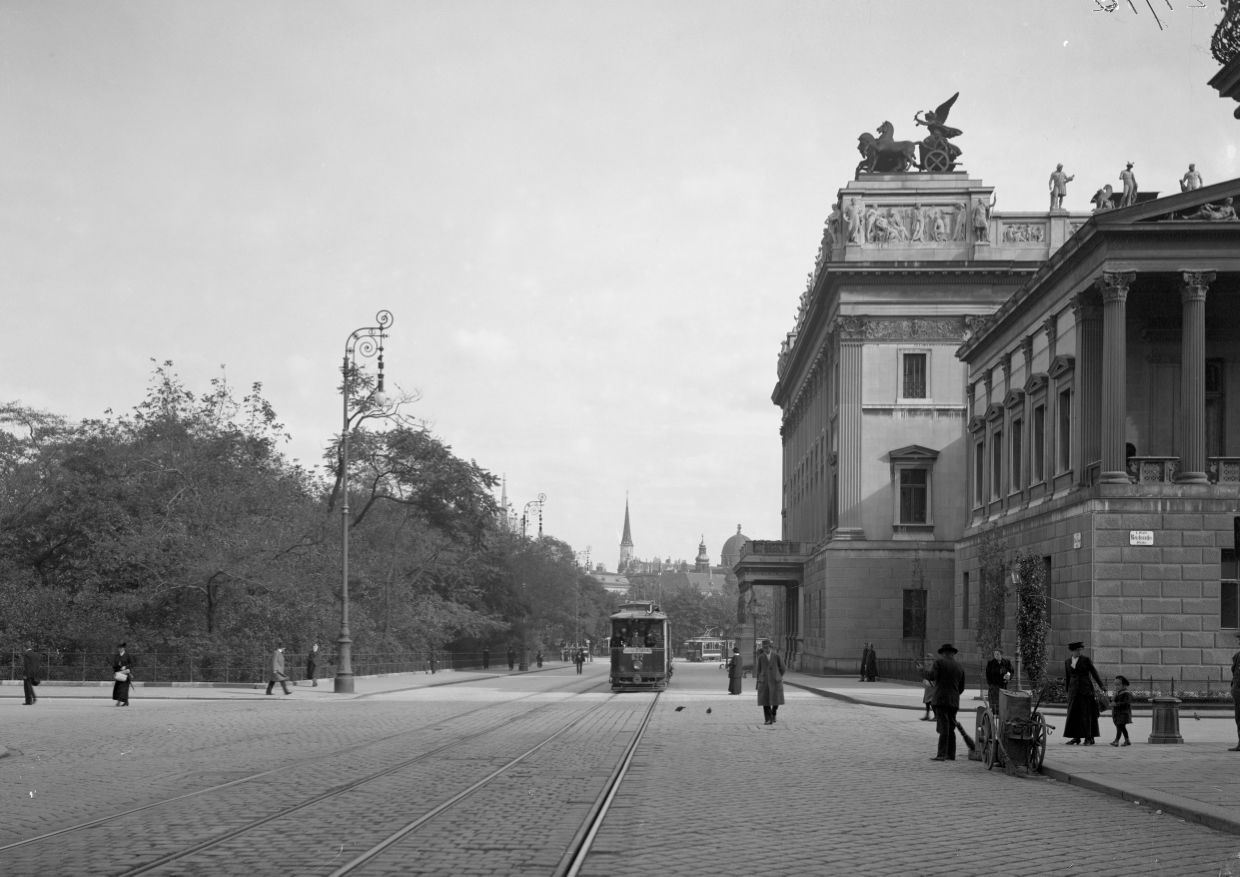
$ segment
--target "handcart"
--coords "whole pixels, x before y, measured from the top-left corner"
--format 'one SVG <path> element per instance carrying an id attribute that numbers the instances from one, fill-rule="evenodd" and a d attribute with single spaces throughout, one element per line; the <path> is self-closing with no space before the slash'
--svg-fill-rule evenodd
<path id="1" fill-rule="evenodd" d="M 999 690 L 997 715 L 988 704 L 977 709 L 976 738 L 982 761 L 989 771 L 998 763 L 1010 776 L 1026 770 L 1030 775 L 1040 772 L 1045 756 L 1049 730 L 1055 729 L 1036 708 L 1032 708 L 1031 695 L 1027 692 Z"/>

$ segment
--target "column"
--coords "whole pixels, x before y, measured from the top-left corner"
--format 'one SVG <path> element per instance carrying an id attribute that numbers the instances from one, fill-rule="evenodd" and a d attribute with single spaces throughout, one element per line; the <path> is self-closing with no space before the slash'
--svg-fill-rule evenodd
<path id="1" fill-rule="evenodd" d="M 862 423 L 862 348 L 865 330 L 865 317 L 844 317 L 839 319 L 840 395 L 839 406 L 840 440 L 838 469 L 840 495 L 839 499 L 840 519 L 834 538 L 844 540 L 864 538 L 861 516 Z"/>
<path id="2" fill-rule="evenodd" d="M 1135 277 L 1135 272 L 1105 272 L 1096 284 L 1102 296 L 1103 351 L 1101 401 L 1101 450 L 1102 472 L 1100 480 L 1104 483 L 1129 483 L 1125 460 L 1126 416 L 1126 300 L 1129 288 Z"/>
<path id="3" fill-rule="evenodd" d="M 1071 301 L 1076 324 L 1078 360 L 1076 364 L 1076 390 L 1077 402 L 1074 406 L 1077 428 L 1074 439 L 1073 458 L 1077 464 L 1077 483 L 1087 487 L 1089 482 L 1089 468 L 1102 457 L 1102 442 L 1101 405 L 1103 377 L 1103 309 L 1101 297 L 1096 289 L 1089 288 L 1074 296 Z"/>
<path id="4" fill-rule="evenodd" d="M 1024 499 L 1027 504 L 1030 498 L 1029 489 L 1032 476 L 1031 463 L 1033 448 L 1031 438 L 1033 434 L 1032 409 L 1030 396 L 1026 393 L 1023 399 L 1022 415 L 1023 433 L 1021 439 L 1023 450 L 1020 475 L 1024 493 Z M 1032 335 L 1025 335 L 1020 344 L 1023 357 L 1025 381 L 1027 386 L 1030 377 L 1033 373 Z"/>
<path id="5" fill-rule="evenodd" d="M 1181 364 L 1185 443 L 1181 458 L 1181 470 L 1176 481 L 1191 483 L 1209 483 L 1206 472 L 1205 423 L 1205 306 L 1208 287 L 1216 276 L 1214 272 L 1182 272 L 1181 292 L 1182 310 L 1182 339 Z"/>

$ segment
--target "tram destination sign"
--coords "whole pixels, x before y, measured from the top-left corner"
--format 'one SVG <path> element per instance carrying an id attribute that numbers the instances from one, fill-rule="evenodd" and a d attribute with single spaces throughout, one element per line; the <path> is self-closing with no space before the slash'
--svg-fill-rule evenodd
<path id="1" fill-rule="evenodd" d="M 649 648 L 639 647 L 623 647 L 623 654 L 652 654 L 653 650 Z"/>

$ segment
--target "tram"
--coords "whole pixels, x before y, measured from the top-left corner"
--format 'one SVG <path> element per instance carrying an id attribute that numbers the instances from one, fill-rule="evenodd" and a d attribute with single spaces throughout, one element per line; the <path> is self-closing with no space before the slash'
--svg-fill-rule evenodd
<path id="1" fill-rule="evenodd" d="M 685 641 L 685 656 L 689 662 L 724 662 L 734 643 L 731 641 L 716 637 L 700 637 Z"/>
<path id="2" fill-rule="evenodd" d="M 610 644 L 610 681 L 613 690 L 654 690 L 666 688 L 673 673 L 670 644 L 670 625 L 667 617 L 654 602 L 625 602 L 610 618 L 611 629 Z"/>

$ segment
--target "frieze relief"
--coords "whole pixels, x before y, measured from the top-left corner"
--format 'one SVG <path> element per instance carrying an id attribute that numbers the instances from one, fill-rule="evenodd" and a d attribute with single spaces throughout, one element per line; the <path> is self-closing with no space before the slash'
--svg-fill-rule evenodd
<path id="1" fill-rule="evenodd" d="M 1036 243 L 1040 244 L 1046 242 L 1046 226 L 1041 223 L 1004 223 L 1002 230 L 1002 240 L 1006 243 Z"/>
<path id="2" fill-rule="evenodd" d="M 968 205 L 964 202 L 924 205 L 920 204 L 884 206 L 866 205 L 854 196 L 844 207 L 843 217 L 847 222 L 847 243 L 854 244 L 884 246 L 936 246 L 942 244 L 968 242 L 970 222 Z"/>
<path id="3" fill-rule="evenodd" d="M 871 319 L 865 324 L 865 339 L 875 341 L 903 341 L 910 340 L 933 341 L 959 341 L 963 339 L 965 330 L 963 319 L 955 318 Z"/>

